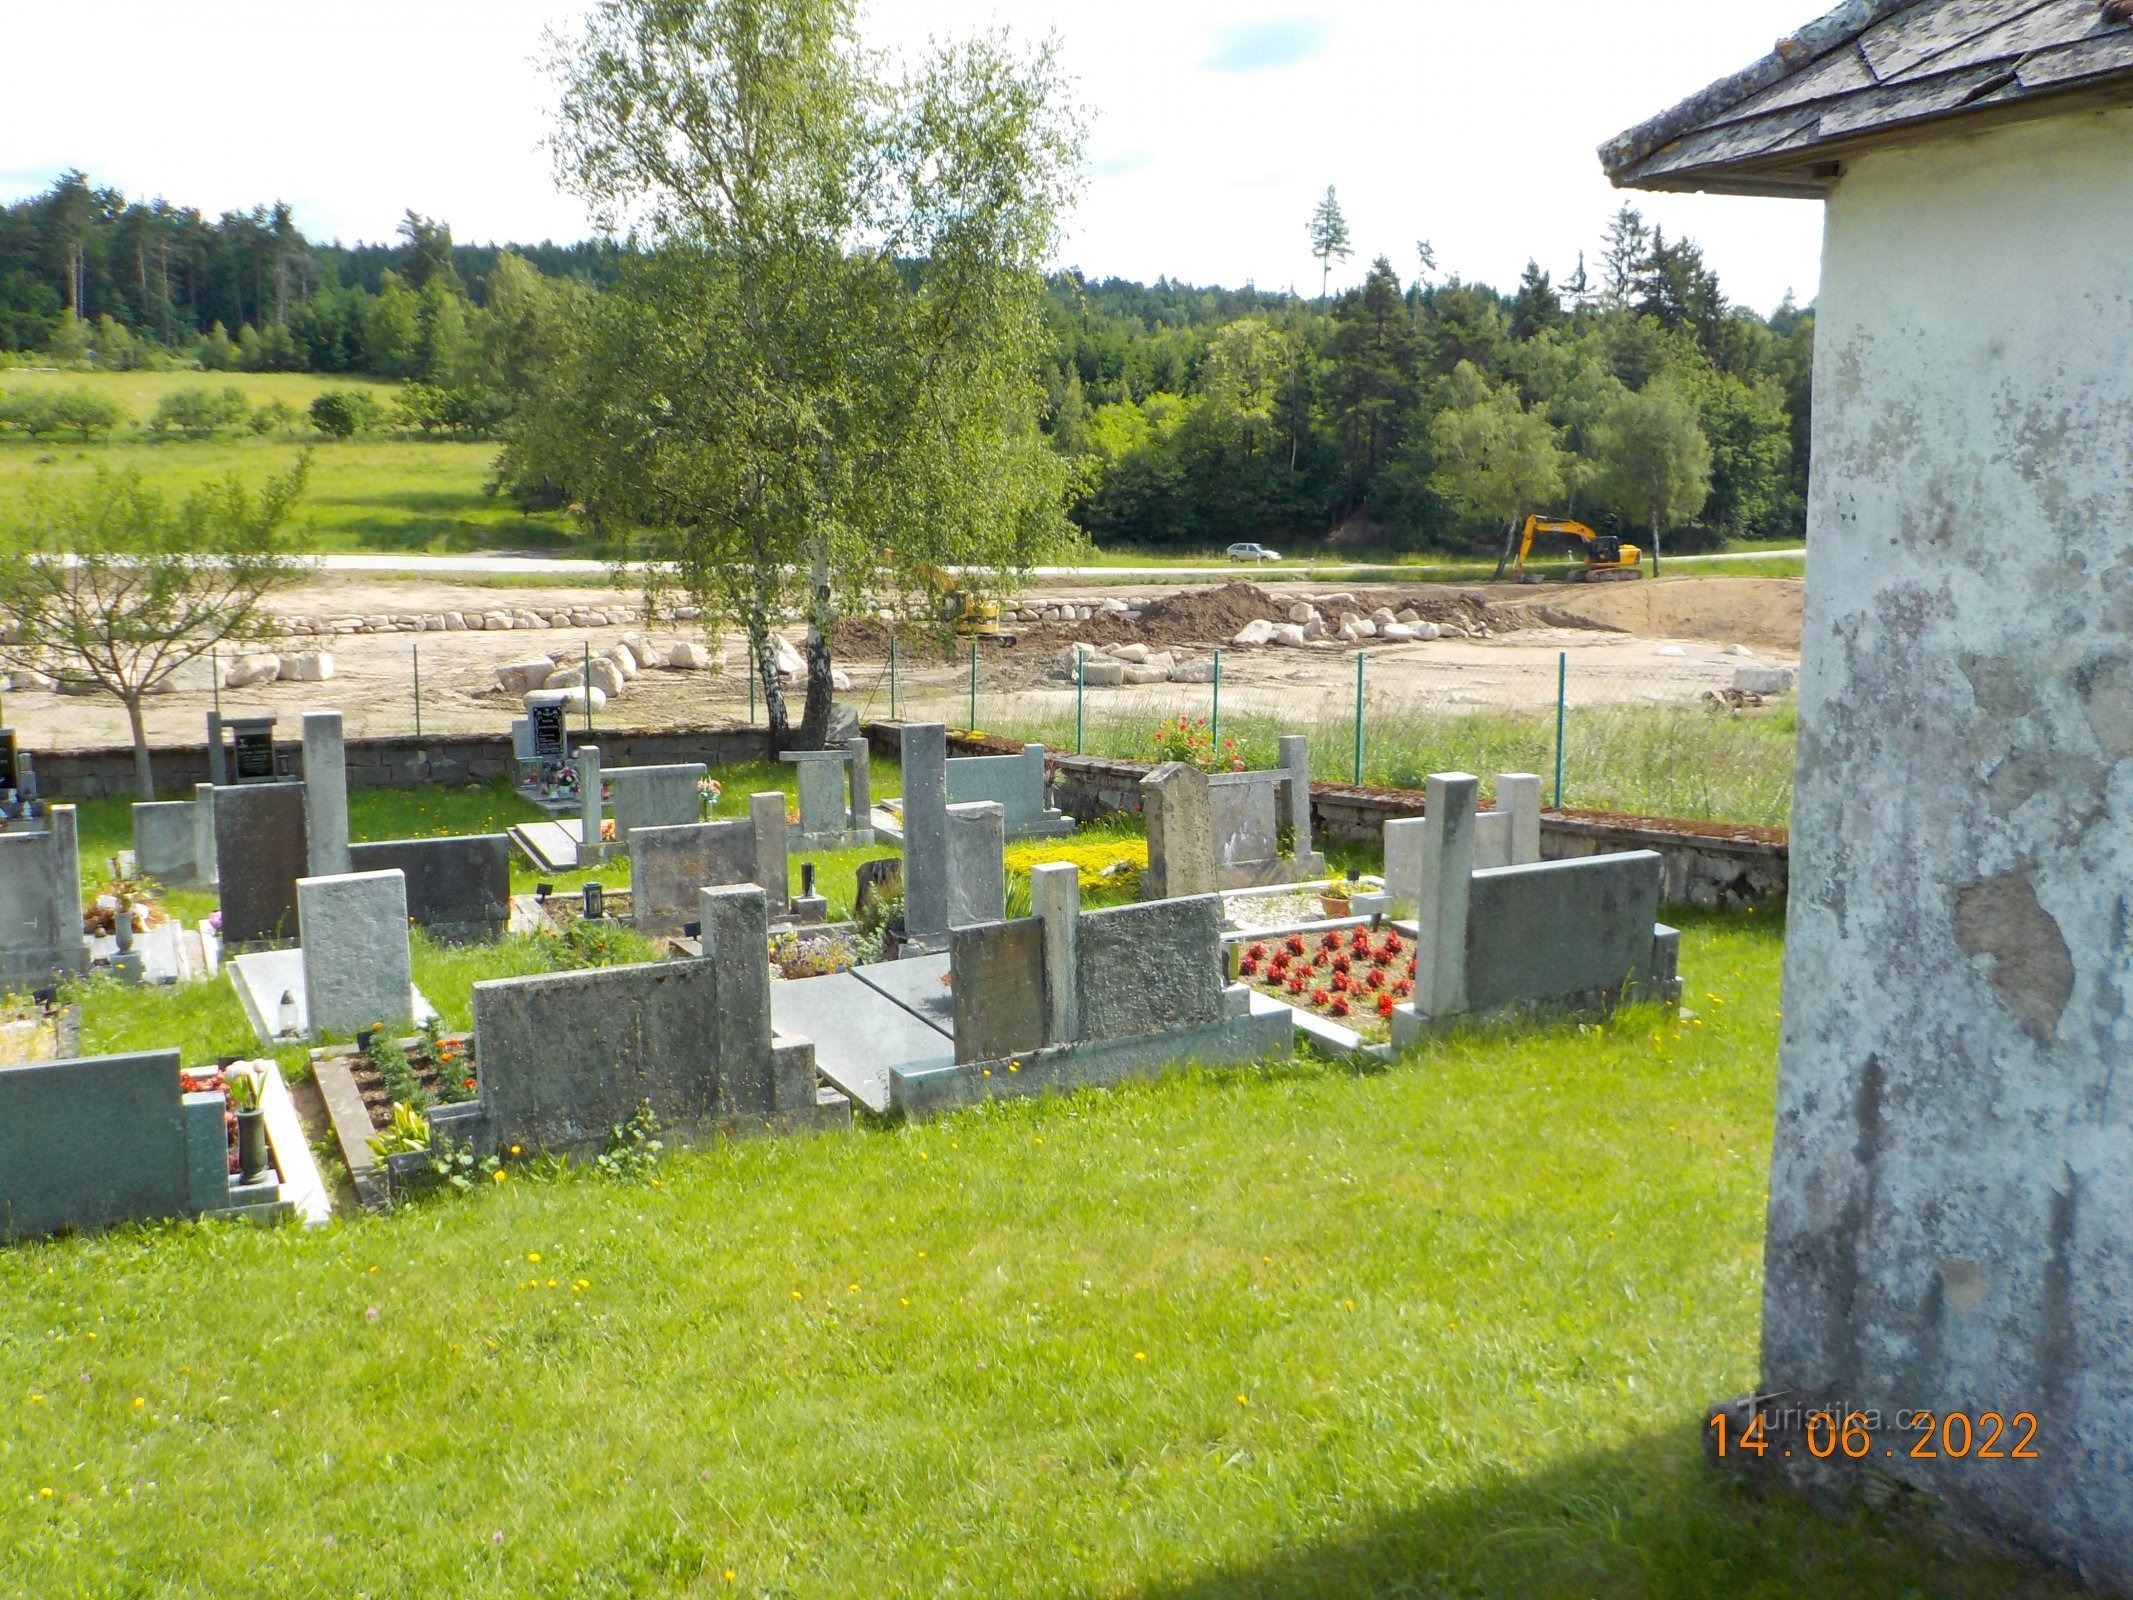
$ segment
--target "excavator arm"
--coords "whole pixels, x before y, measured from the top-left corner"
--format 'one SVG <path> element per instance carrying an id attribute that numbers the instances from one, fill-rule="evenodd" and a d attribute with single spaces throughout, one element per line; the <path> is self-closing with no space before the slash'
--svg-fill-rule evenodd
<path id="1" fill-rule="evenodd" d="M 1593 581 L 1641 576 L 1641 551 L 1637 546 L 1625 544 L 1613 534 L 1601 534 L 1577 521 L 1531 515 L 1524 523 L 1513 568 L 1515 579 L 1524 581 L 1526 560 L 1531 553 L 1535 538 L 1542 533 L 1563 535 L 1580 547 L 1584 560 L 1583 577 Z"/>

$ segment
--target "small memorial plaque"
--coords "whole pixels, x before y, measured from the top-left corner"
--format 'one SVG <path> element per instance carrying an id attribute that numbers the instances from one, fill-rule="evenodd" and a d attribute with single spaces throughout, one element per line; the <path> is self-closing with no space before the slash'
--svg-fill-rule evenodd
<path id="1" fill-rule="evenodd" d="M 559 704 L 536 704 L 527 708 L 532 735 L 532 759 L 539 761 L 560 761 L 566 758 L 565 708 Z"/>
<path id="2" fill-rule="evenodd" d="M 237 783 L 274 781 L 277 777 L 273 736 L 274 718 L 232 720 L 229 724 L 234 742 L 233 777 Z"/>

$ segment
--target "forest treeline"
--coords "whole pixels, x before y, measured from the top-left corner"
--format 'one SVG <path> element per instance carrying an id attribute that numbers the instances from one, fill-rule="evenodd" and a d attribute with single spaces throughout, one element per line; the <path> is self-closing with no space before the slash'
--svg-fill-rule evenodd
<path id="1" fill-rule="evenodd" d="M 1511 292 L 1434 274 L 1426 247 L 1408 276 L 1379 257 L 1356 288 L 1328 297 L 1055 275 L 1048 304 L 1054 345 L 1042 372 L 1052 444 L 1073 463 L 1074 520 L 1105 545 L 1161 546 L 1342 537 L 1372 547 L 1470 549 L 1495 545 L 1512 519 L 1534 510 L 1690 540 L 1800 538 L 1804 527 L 1814 317 L 1789 301 L 1768 317 L 1730 303 L 1693 241 L 1666 238 L 1626 206 L 1611 223 L 1598 263 L 1558 281 L 1534 264 Z M 543 366 L 568 358 L 573 311 L 625 271 L 626 251 L 607 243 L 462 246 L 446 224 L 409 213 L 391 244 L 320 244 L 305 238 L 283 204 L 209 218 L 163 201 L 134 201 L 70 172 L 46 192 L 0 209 L 0 348 L 68 367 L 340 372 L 403 382 L 403 404 L 377 419 L 444 436 L 508 436 L 522 401 L 556 376 Z M 568 502 L 571 488 L 511 468 L 507 486 L 529 501 Z"/>

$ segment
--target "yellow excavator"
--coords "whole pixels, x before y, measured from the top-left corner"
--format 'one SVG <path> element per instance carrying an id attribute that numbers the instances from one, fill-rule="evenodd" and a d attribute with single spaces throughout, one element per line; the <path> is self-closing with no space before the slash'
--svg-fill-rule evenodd
<path id="1" fill-rule="evenodd" d="M 1000 636 L 1000 606 L 995 602 L 979 599 L 975 594 L 959 585 L 954 575 L 942 569 L 929 567 L 924 572 L 939 598 L 936 615 L 939 621 L 950 623 L 956 636 L 963 638 L 994 638 Z"/>
<path id="2" fill-rule="evenodd" d="M 1539 584 L 1541 577 L 1526 574 L 1525 565 L 1539 534 L 1561 534 L 1580 546 L 1584 560 L 1583 569 L 1574 569 L 1566 575 L 1571 582 L 1635 581 L 1643 576 L 1640 547 L 1624 543 L 1619 535 L 1599 532 L 1577 521 L 1536 516 L 1527 517 L 1521 535 L 1514 535 L 1517 541 L 1515 561 L 1511 554 L 1512 539 L 1508 539 L 1496 576 L 1501 580 L 1506 564 L 1510 564 L 1514 581 Z"/>

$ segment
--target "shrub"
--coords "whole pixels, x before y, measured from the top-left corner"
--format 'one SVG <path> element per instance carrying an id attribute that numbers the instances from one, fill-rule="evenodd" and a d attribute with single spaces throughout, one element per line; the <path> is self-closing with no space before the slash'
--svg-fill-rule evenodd
<path id="1" fill-rule="evenodd" d="M 361 431 L 378 426 L 383 419 L 383 411 L 377 401 L 366 391 L 336 391 L 319 394 L 312 402 L 309 411 L 313 425 L 331 438 L 346 439 Z"/>
<path id="2" fill-rule="evenodd" d="M 149 423 L 150 430 L 159 436 L 174 430 L 188 438 L 198 439 L 209 437 L 219 429 L 246 421 L 250 409 L 243 391 L 234 385 L 215 391 L 199 387 L 173 391 L 160 401 Z"/>
<path id="3" fill-rule="evenodd" d="M 0 428 L 12 428 L 33 439 L 64 431 L 78 430 L 84 442 L 97 432 L 107 433 L 127 419 L 124 411 L 111 400 L 87 390 L 72 389 L 53 392 L 19 391 L 0 396 Z"/>
<path id="4" fill-rule="evenodd" d="M 286 432 L 294 423 L 298 414 L 284 401 L 274 400 L 255 409 L 247 420 L 247 425 L 254 434 L 262 435 L 280 430 Z"/>
<path id="5" fill-rule="evenodd" d="M 1209 773 L 1243 771 L 1246 765 L 1233 739 L 1225 739 L 1217 746 L 1207 719 L 1182 716 L 1162 722 L 1154 736 L 1155 759 L 1159 762 L 1179 762 Z"/>

